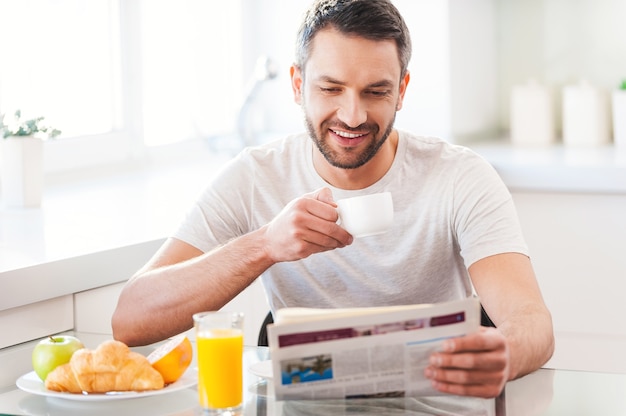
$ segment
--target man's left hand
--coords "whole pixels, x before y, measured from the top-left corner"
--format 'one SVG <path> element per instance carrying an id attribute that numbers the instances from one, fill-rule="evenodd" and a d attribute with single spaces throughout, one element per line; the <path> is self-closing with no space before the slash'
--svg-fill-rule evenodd
<path id="1" fill-rule="evenodd" d="M 439 391 L 457 395 L 490 398 L 498 396 L 508 380 L 509 366 L 509 353 L 506 340 L 503 334 L 495 328 L 481 327 L 477 333 L 444 341 L 441 351 L 432 354 L 430 358 L 430 364 L 425 371 L 425 376 L 430 379 L 434 388 Z"/>

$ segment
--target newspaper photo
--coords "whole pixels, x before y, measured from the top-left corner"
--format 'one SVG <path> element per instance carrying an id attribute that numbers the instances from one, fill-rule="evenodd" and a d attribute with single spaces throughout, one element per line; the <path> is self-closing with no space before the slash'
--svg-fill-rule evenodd
<path id="1" fill-rule="evenodd" d="M 268 326 L 268 337 L 274 377 L 275 396 L 277 400 L 306 399 L 340 399 L 386 397 L 430 396 L 442 394 L 432 388 L 429 380 L 424 377 L 430 354 L 440 349 L 445 339 L 476 332 L 480 326 L 480 304 L 477 298 L 471 297 L 466 299 L 436 304 L 340 309 L 285 308 L 276 312 L 275 323 Z"/>

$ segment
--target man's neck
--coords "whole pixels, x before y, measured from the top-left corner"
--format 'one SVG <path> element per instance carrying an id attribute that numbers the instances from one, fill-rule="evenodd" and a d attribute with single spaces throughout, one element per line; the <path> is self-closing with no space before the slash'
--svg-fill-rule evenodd
<path id="1" fill-rule="evenodd" d="M 337 188 L 349 190 L 363 189 L 375 183 L 383 177 L 392 165 L 396 152 L 398 144 L 398 135 L 397 130 L 393 130 L 386 141 L 373 158 L 364 165 L 355 169 L 348 169 L 338 168 L 330 165 L 314 145 L 313 164 L 318 174 L 327 182 L 331 185 Z"/>

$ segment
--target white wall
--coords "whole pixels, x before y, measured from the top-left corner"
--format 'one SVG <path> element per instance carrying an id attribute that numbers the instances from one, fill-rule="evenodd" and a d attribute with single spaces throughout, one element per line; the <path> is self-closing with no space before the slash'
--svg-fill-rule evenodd
<path id="1" fill-rule="evenodd" d="M 495 25 L 497 17 L 494 4 L 497 0 L 450 0 L 449 21 L 450 87 L 451 124 L 452 136 L 456 142 L 465 142 L 497 136 L 498 124 L 496 57 L 497 59 Z"/>
<path id="2" fill-rule="evenodd" d="M 244 0 L 244 25 L 244 79 L 249 79 L 258 56 L 267 55 L 276 63 L 278 70 L 278 76 L 274 79 L 263 84 L 257 96 L 257 104 L 255 110 L 261 112 L 265 120 L 265 129 L 270 132 L 283 133 L 292 133 L 304 130 L 303 118 L 299 107 L 294 103 L 291 88 L 289 73 L 289 67 L 293 63 L 295 38 L 301 16 L 309 4 L 309 0 Z"/>
<path id="3" fill-rule="evenodd" d="M 452 136 L 451 125 L 451 86 L 449 81 L 451 76 L 449 46 L 449 13 L 447 1 L 417 0 L 395 0 L 395 4 L 403 15 L 411 34 L 413 49 L 413 53 L 409 68 L 411 78 L 405 98 L 402 110 L 397 113 L 396 127 L 423 135 L 436 136 L 448 139 Z"/>
<path id="4" fill-rule="evenodd" d="M 622 355 L 626 346 L 626 328 L 620 321 L 626 313 L 623 295 L 626 290 L 626 259 L 623 254 L 626 243 L 626 219 L 623 214 L 626 209 L 626 195 L 610 194 L 588 194 L 519 191 L 513 190 L 513 195 L 541 289 L 546 302 L 552 314 L 556 341 L 555 353 L 548 365 L 554 368 L 622 373 L 626 371 L 626 361 Z"/>

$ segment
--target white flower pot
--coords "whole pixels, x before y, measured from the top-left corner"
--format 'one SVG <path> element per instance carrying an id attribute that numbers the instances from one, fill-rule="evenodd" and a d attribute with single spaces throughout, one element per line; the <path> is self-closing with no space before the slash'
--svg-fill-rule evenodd
<path id="1" fill-rule="evenodd" d="M 626 149 L 626 90 L 617 90 L 613 92 L 612 103 L 613 126 L 614 140 L 615 147 Z"/>
<path id="2" fill-rule="evenodd" d="M 5 139 L 0 138 L 0 164 L 1 194 L 4 207 L 39 207 L 41 203 L 43 187 L 43 139 L 32 137 L 10 137 Z"/>

